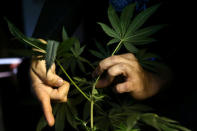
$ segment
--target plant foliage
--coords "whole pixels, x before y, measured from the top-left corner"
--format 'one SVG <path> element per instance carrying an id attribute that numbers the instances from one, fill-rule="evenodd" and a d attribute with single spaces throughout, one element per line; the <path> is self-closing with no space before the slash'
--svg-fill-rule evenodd
<path id="1" fill-rule="evenodd" d="M 90 73 L 86 72 L 88 68 L 89 72 L 95 68 L 90 61 L 81 56 L 85 49 L 76 38 L 69 37 L 64 27 L 62 30 L 62 42 L 51 40 L 47 40 L 47 45 L 36 39 L 27 37 L 20 32 L 13 24 L 6 19 L 10 31 L 17 39 L 33 48 L 33 52 L 32 55 L 46 60 L 46 67 L 47 72 L 55 61 L 60 68 L 59 74 L 65 74 L 71 83 L 71 87 L 76 87 L 72 88 L 68 95 L 69 97 L 67 103 L 58 103 L 53 106 L 53 113 L 56 119 L 55 128 L 56 131 L 63 131 L 68 124 L 76 130 L 97 131 L 140 131 L 146 126 L 150 126 L 159 131 L 190 131 L 190 130 L 180 125 L 177 121 L 155 114 L 153 109 L 147 106 L 138 104 L 132 101 L 132 97 L 129 97 L 129 101 L 125 98 L 119 98 L 114 94 L 109 93 L 110 88 L 106 89 L 95 89 L 95 86 L 100 77 L 100 76 L 96 79 L 90 79 Z M 108 17 L 111 27 L 101 22 L 98 23 L 104 31 L 111 39 L 107 44 L 108 46 L 115 45 L 115 48 L 112 52 L 108 47 L 104 47 L 99 43 L 95 41 L 98 51 L 90 49 L 89 52 L 100 60 L 110 56 L 110 51 L 112 56 L 120 50 L 123 46 L 129 52 L 134 53 L 143 67 L 154 72 L 156 66 L 162 65 L 150 59 L 160 58 L 152 53 L 147 53 L 146 50 L 139 50 L 137 46 L 140 45 L 148 44 L 155 41 L 151 36 L 163 27 L 163 25 L 155 25 L 147 27 L 143 27 L 143 25 L 147 20 L 158 8 L 160 4 L 155 5 L 146 9 L 138 14 L 135 14 L 135 4 L 131 4 L 124 8 L 120 16 L 115 11 L 111 4 L 108 9 Z M 40 131 L 48 125 L 42 116 L 37 127 L 37 131 Z M 76 70 L 78 71 L 77 66 L 84 75 L 85 76 L 77 76 Z M 68 75 L 67 71 L 72 71 L 73 78 Z"/>

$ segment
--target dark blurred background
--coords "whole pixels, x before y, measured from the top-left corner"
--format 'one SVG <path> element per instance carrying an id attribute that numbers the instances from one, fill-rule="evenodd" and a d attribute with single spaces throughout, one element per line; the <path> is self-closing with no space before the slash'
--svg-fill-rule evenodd
<path id="1" fill-rule="evenodd" d="M 152 98 L 144 101 L 144 103 L 156 108 L 161 114 L 179 121 L 185 126 L 196 131 L 197 128 L 195 124 L 197 120 L 197 111 L 196 74 L 195 55 L 196 51 L 195 44 L 196 44 L 195 37 L 195 20 L 196 15 L 194 11 L 195 7 L 193 1 L 173 0 L 174 1 L 166 0 L 151 0 L 149 1 L 155 3 L 162 2 L 163 4 L 159 10 L 151 19 L 150 24 L 168 24 L 168 26 L 159 33 L 157 35 L 160 43 L 153 46 L 153 51 L 161 55 L 167 65 L 171 68 L 173 75 L 173 80 L 170 87 L 161 92 Z M 40 12 L 44 4 L 45 0 L 7 0 L 0 3 L 0 61 L 6 58 L 21 58 L 16 61 L 9 64 L 0 64 L 0 131 L 11 131 L 16 130 L 27 131 L 35 131 L 36 125 L 42 113 L 42 111 L 38 102 L 31 92 L 29 75 L 28 71 L 30 63 L 30 58 L 25 58 L 19 56 L 13 51 L 17 49 L 24 49 L 25 47 L 20 44 L 11 36 L 6 23 L 2 17 L 6 17 L 20 29 L 26 36 L 32 36 L 39 17 Z M 90 13 L 94 10 L 100 11 L 102 4 L 98 5 L 94 5 L 91 1 L 89 6 L 87 1 L 86 5 L 87 7 L 85 13 Z M 56 11 L 56 8 L 52 9 Z M 46 23 L 45 22 L 47 28 L 47 21 Z"/>
<path id="2" fill-rule="evenodd" d="M 34 28 L 36 24 L 44 0 L 16 0 L 14 1 L 10 0 L 0 1 L 0 62 L 0 120 L 0 131 L 11 131 L 15 130 L 28 131 L 35 131 L 37 122 L 40 118 L 42 111 L 38 102 L 32 94 L 30 86 L 30 81 L 28 71 L 30 63 L 30 58 L 25 58 L 20 56 L 15 53 L 15 50 L 20 49 L 25 49 L 26 47 L 18 43 L 10 33 L 7 26 L 6 22 L 4 21 L 4 17 L 8 18 L 12 22 L 26 35 L 31 36 Z"/>

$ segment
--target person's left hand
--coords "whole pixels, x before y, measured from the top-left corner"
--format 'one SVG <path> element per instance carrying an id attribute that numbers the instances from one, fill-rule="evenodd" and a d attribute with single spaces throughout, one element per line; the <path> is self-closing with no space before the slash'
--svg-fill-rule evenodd
<path id="1" fill-rule="evenodd" d="M 122 93 L 127 92 L 131 93 L 132 96 L 137 99 L 144 99 L 149 97 L 155 94 L 158 90 L 159 89 L 158 84 L 155 80 L 155 76 L 154 75 L 150 73 L 145 71 L 140 65 L 138 61 L 134 55 L 130 53 L 126 53 L 128 54 L 117 55 L 109 57 L 103 60 L 99 63 L 99 67 L 96 69 L 95 74 L 102 74 L 106 69 L 108 74 L 109 75 L 107 75 L 99 80 L 96 86 L 97 88 L 101 88 L 109 86 L 113 81 L 116 76 L 122 75 L 126 77 L 126 81 L 122 83 L 117 84 L 115 87 L 118 93 Z"/>

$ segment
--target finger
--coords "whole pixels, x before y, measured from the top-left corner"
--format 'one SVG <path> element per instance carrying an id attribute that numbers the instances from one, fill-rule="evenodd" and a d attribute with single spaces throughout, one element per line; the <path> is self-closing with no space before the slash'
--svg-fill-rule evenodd
<path id="1" fill-rule="evenodd" d="M 50 93 L 50 98 L 54 100 L 57 100 L 62 102 L 66 102 L 67 101 L 67 97 L 69 89 L 69 85 L 70 86 L 68 82 L 64 81 L 64 84 L 60 87 L 57 89 L 53 89 Z"/>
<path id="2" fill-rule="evenodd" d="M 66 102 L 67 100 L 67 96 L 69 89 L 70 84 L 68 82 L 64 81 L 64 84 L 60 87 L 58 89 L 54 89 L 51 87 L 42 83 L 42 81 L 36 76 L 34 72 L 30 73 L 32 74 L 32 79 L 33 79 L 36 81 L 34 82 L 33 83 L 34 90 L 39 100 L 42 101 L 42 98 L 43 100 L 45 95 L 50 96 L 51 99 L 56 100 L 63 102 Z"/>
<path id="3" fill-rule="evenodd" d="M 32 62 L 32 69 L 37 76 L 43 81 L 45 82 L 43 83 L 50 85 L 50 86 L 54 86 L 59 87 L 63 85 L 63 79 L 57 75 L 55 73 L 55 64 L 52 65 L 52 66 L 47 73 L 46 75 L 46 72 L 45 61 L 41 60 L 42 61 L 36 61 Z"/>
<path id="4" fill-rule="evenodd" d="M 47 75 L 44 79 L 45 83 L 51 86 L 59 87 L 63 85 L 64 83 L 63 79 L 54 73 L 50 72 L 49 71 Z"/>
<path id="5" fill-rule="evenodd" d="M 116 55 L 118 56 L 112 56 L 107 58 L 103 60 L 99 63 L 99 69 L 98 67 L 99 72 L 98 70 L 99 74 L 100 74 L 105 70 L 116 64 L 120 63 L 124 63 L 132 65 L 136 64 L 136 61 L 134 61 L 126 59 L 123 57 L 119 55 L 120 56 Z"/>
<path id="6" fill-rule="evenodd" d="M 113 77 L 117 76 L 122 74 L 123 75 L 127 77 L 128 77 L 132 76 L 133 70 L 132 72 L 133 67 L 131 65 L 124 63 L 120 63 L 118 64 L 117 64 L 113 66 L 108 69 L 108 74 Z"/>
<path id="7" fill-rule="evenodd" d="M 115 87 L 117 92 L 120 93 L 131 92 L 132 88 L 132 82 L 127 82 L 129 81 L 122 83 L 121 84 L 117 84 L 116 87 Z"/>
<path id="8" fill-rule="evenodd" d="M 42 99 L 41 104 L 42 102 L 43 111 L 47 122 L 49 126 L 53 126 L 55 122 L 55 121 L 52 111 L 51 103 L 50 102 L 50 98 L 48 97 L 44 97 L 46 98 Z"/>
<path id="9" fill-rule="evenodd" d="M 108 75 L 104 78 L 100 79 L 99 80 L 97 84 L 96 83 L 96 88 L 103 88 L 109 86 L 112 82 L 114 78 L 115 77 L 112 77 Z"/>
<path id="10" fill-rule="evenodd" d="M 129 60 L 136 61 L 137 61 L 137 59 L 134 54 L 130 53 L 128 53 L 124 54 L 118 55 L 125 58 Z"/>

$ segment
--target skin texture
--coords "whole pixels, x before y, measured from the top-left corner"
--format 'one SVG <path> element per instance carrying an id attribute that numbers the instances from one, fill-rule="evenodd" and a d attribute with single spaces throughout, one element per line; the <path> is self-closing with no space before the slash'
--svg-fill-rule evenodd
<path id="1" fill-rule="evenodd" d="M 32 60 L 30 71 L 30 76 L 32 80 L 32 89 L 38 99 L 41 103 L 46 120 L 49 126 L 53 126 L 55 122 L 55 121 L 54 117 L 52 113 L 51 100 L 54 100 L 60 102 L 66 102 L 67 100 L 67 95 L 69 90 L 70 84 L 66 81 L 65 81 L 60 77 L 57 74 L 56 76 L 55 68 L 55 64 L 52 65 L 47 74 L 46 73 L 45 60 L 36 60 L 34 57 Z M 39 39 L 43 44 L 47 44 L 47 42 L 41 39 Z M 42 52 L 44 52 L 41 50 L 36 50 Z"/>
<path id="2" fill-rule="evenodd" d="M 98 68 L 92 73 L 95 75 L 99 75 L 106 71 L 107 71 L 107 75 L 99 80 L 96 86 L 98 88 L 103 88 L 109 86 L 113 81 L 116 76 L 122 75 L 127 79 L 123 82 L 116 85 L 115 84 L 115 88 L 118 93 L 129 93 L 136 99 L 140 100 L 145 99 L 152 96 L 158 92 L 160 88 L 162 83 L 158 77 L 146 71 L 142 68 L 134 55 L 130 53 L 126 53 L 128 54 L 117 55 L 109 57 L 105 59 L 100 62 Z M 69 83 L 63 80 L 63 79 L 56 75 L 55 70 L 55 64 L 53 64 L 51 68 L 46 75 L 45 61 L 43 60 L 41 61 L 33 59 L 31 66 L 30 73 L 32 80 L 32 85 L 33 91 L 41 103 L 45 117 L 47 121 L 49 126 L 53 126 L 55 122 L 54 117 L 52 113 L 51 100 L 54 100 L 62 102 L 67 102 L 67 96 L 69 89 Z M 43 43 L 47 43 L 45 41 L 41 40 Z"/>
<path id="3" fill-rule="evenodd" d="M 157 93 L 161 84 L 161 83 L 158 77 L 146 71 L 142 68 L 134 55 L 130 53 L 126 53 L 128 54 L 117 55 L 109 57 L 103 60 L 99 63 L 99 67 L 95 70 L 96 74 L 101 74 L 105 71 L 107 71 L 107 75 L 99 80 L 96 87 L 99 88 L 103 88 L 109 86 L 113 81 L 116 76 L 123 75 L 126 79 L 125 81 L 116 85 L 115 88 L 118 93 L 123 93 L 127 92 L 131 94 L 134 98 L 139 100 L 144 99 L 145 99 L 152 96 Z"/>
<path id="4" fill-rule="evenodd" d="M 52 113 L 51 100 L 55 100 L 61 102 L 66 102 L 67 100 L 67 96 L 69 89 L 69 83 L 63 80 L 63 79 L 56 75 L 55 70 L 55 64 L 53 64 L 51 69 L 48 72 L 47 76 L 46 77 L 45 61 L 37 61 L 33 60 L 32 63 L 30 71 L 30 73 L 32 81 L 32 85 L 33 91 L 38 99 L 41 103 L 45 117 L 49 126 L 53 126 L 55 121 Z M 55 87 L 57 88 L 54 88 Z"/>

